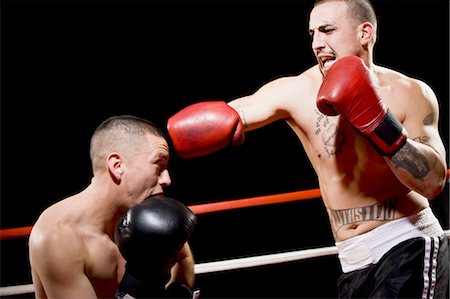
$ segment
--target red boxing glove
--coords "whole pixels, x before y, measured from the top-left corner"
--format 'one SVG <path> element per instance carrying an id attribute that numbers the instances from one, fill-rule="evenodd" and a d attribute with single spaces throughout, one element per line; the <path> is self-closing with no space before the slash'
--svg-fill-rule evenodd
<path id="1" fill-rule="evenodd" d="M 224 148 L 229 145 L 237 146 L 242 144 L 244 140 L 244 131 L 242 122 L 238 113 L 232 108 L 222 101 L 209 101 L 205 102 L 201 102 L 188 106 L 169 118 L 167 125 L 167 129 L 177 154 L 182 158 L 191 158 L 209 154 Z"/>
<path id="2" fill-rule="evenodd" d="M 385 105 L 377 93 L 371 81 L 369 70 L 365 66 L 363 62 L 359 57 L 353 56 L 347 56 L 336 61 L 329 70 L 319 90 L 317 100 L 317 107 L 322 113 L 332 116 L 339 114 L 348 122 L 360 133 L 367 138 L 381 155 L 391 155 L 396 153 L 405 143 L 408 136 L 406 131 L 402 124 L 397 120 Z"/>

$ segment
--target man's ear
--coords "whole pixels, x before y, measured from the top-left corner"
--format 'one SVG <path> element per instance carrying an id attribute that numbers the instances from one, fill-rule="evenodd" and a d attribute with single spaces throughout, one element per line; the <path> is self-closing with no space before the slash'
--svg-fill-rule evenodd
<path id="1" fill-rule="evenodd" d="M 112 177 L 116 182 L 120 182 L 122 174 L 123 174 L 122 165 L 122 161 L 119 153 L 110 153 L 107 158 L 108 169 Z"/>
<path id="2" fill-rule="evenodd" d="M 372 23 L 368 22 L 363 22 L 365 23 L 360 24 L 358 29 L 359 29 L 361 45 L 366 48 L 369 44 L 374 43 L 376 34 L 375 29 Z"/>

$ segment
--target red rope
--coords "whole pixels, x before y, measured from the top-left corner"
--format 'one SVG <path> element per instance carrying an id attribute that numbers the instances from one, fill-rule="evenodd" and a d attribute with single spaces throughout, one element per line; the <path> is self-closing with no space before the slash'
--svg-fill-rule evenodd
<path id="1" fill-rule="evenodd" d="M 299 191 L 279 194 L 273 195 L 262 196 L 245 199 L 234 200 L 211 203 L 202 204 L 190 206 L 188 207 L 196 214 L 200 214 L 221 211 L 241 208 L 287 202 L 308 199 L 316 198 L 320 197 L 320 189 L 313 189 L 311 190 Z"/>
<path id="2" fill-rule="evenodd" d="M 320 189 L 314 189 L 310 190 L 300 191 L 272 195 L 262 196 L 244 199 L 232 200 L 219 202 L 194 205 L 188 207 L 196 214 L 201 214 L 220 211 L 242 208 L 256 206 L 281 203 L 295 201 L 299 200 L 316 198 L 320 197 Z M 0 240 L 11 239 L 28 236 L 31 232 L 32 226 L 25 227 L 5 229 L 0 230 Z"/>
<path id="3" fill-rule="evenodd" d="M 28 236 L 31 232 L 32 228 L 32 226 L 28 226 L 26 227 L 12 228 L 8 229 L 4 229 L 0 230 L 0 240 L 11 239 Z"/>
<path id="4" fill-rule="evenodd" d="M 234 209 L 257 206 L 281 203 L 300 200 L 317 198 L 321 196 L 319 189 L 312 189 L 310 190 L 298 191 L 273 195 L 262 196 L 243 199 L 233 200 L 211 203 L 188 206 L 195 214 L 201 214 Z M 32 226 L 23 227 L 6 229 L 0 229 L 0 240 L 11 239 L 28 236 L 31 232 Z M 450 177 L 450 169 L 447 169 L 447 181 Z"/>

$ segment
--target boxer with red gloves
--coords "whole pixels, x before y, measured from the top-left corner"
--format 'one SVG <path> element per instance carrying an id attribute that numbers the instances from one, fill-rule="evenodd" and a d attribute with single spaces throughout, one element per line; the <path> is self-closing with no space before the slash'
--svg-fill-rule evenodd
<path id="1" fill-rule="evenodd" d="M 237 146 L 243 143 L 244 139 L 244 131 L 243 124 L 238 113 L 232 108 L 222 101 L 207 101 L 194 104 L 185 108 L 169 118 L 167 125 L 168 132 L 171 138 L 174 147 L 180 157 L 185 158 L 191 158 L 209 154 L 226 147 L 229 145 Z"/>
<path id="2" fill-rule="evenodd" d="M 171 277 L 171 269 L 177 261 L 177 257 L 185 244 L 191 237 L 197 221 L 195 214 L 182 203 L 174 199 L 158 195 L 150 197 L 140 204 L 132 208 L 120 219 L 115 232 L 115 239 L 120 251 L 126 262 L 126 270 L 116 294 L 116 298 L 192 298 L 192 290 L 185 284 L 175 281 L 166 286 Z"/>
<path id="3" fill-rule="evenodd" d="M 370 73 L 360 58 L 355 56 L 348 56 L 342 58 L 334 63 L 327 73 L 319 90 L 317 100 L 318 109 L 324 114 L 330 116 L 340 115 L 354 127 L 356 131 L 360 133 L 370 141 L 381 155 L 391 155 L 398 151 L 406 142 L 408 135 L 404 127 L 393 115 L 385 105 L 383 101 L 378 94 L 372 82 Z"/>
<path id="4" fill-rule="evenodd" d="M 449 258 L 448 241 L 438 220 L 429 206 L 429 200 L 439 195 L 445 185 L 446 169 L 446 151 L 438 131 L 439 107 L 436 95 L 425 82 L 377 64 L 373 61 L 373 49 L 376 41 L 377 18 L 369 0 L 318 1 L 314 3 L 310 14 L 308 30 L 317 64 L 296 75 L 279 77 L 261 86 L 255 93 L 236 98 L 228 103 L 216 101 L 199 102 L 183 109 L 169 119 L 167 128 L 178 155 L 183 158 L 196 157 L 211 153 L 227 146 L 241 143 L 245 133 L 277 121 L 285 121 L 300 140 L 316 174 L 338 252 L 342 272 L 338 282 L 338 298 L 413 298 L 426 297 L 430 294 L 442 298 L 448 298 Z M 435 262 L 434 274 L 430 274 L 429 264 L 424 264 L 424 259 Z M 314 217 L 309 217 L 311 224 L 307 229 L 314 226 Z M 275 174 L 274 180 L 283 178 Z M 277 142 L 267 138 L 268 143 Z M 433 277 L 440 277 L 430 283 Z"/>

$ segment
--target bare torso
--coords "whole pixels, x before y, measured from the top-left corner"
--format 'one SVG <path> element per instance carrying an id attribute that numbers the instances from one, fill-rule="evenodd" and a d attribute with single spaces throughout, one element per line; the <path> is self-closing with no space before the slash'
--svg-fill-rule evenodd
<path id="1" fill-rule="evenodd" d="M 408 189 L 397 179 L 384 159 L 379 155 L 365 138 L 356 133 L 354 129 L 345 121 L 338 116 L 327 116 L 320 113 L 315 106 L 316 101 L 315 97 L 322 81 L 321 74 L 314 68 L 306 73 L 313 80 L 315 89 L 310 91 L 310 98 L 302 100 L 302 108 L 308 107 L 301 114 L 300 119 L 296 119 L 296 114 L 288 122 L 305 146 L 305 150 L 318 176 L 322 197 L 328 213 L 333 233 L 337 242 L 368 231 L 388 221 L 400 218 L 419 211 L 428 206 L 428 199 Z M 401 75 L 385 69 L 379 69 L 379 93 L 381 97 L 397 118 L 401 121 L 405 118 L 402 99 L 405 99 L 403 83 L 404 79 Z"/>
<path id="2" fill-rule="evenodd" d="M 34 226 L 30 241 L 30 259 L 35 290 L 37 298 L 65 296 L 67 298 L 73 296 L 80 298 L 113 298 L 125 269 L 125 262 L 110 235 L 101 230 L 88 206 L 84 206 L 81 199 L 76 197 L 61 201 L 45 211 Z M 45 281 L 51 281 L 59 278 L 67 280 L 67 290 L 61 289 L 44 290 Z M 69 286 L 78 291 L 78 294 L 73 294 L 68 290 Z"/>
<path id="3" fill-rule="evenodd" d="M 322 198 L 328 213 L 332 230 L 336 241 L 341 241 L 366 232 L 386 222 L 403 217 L 422 210 L 429 205 L 425 197 L 405 187 L 395 176 L 384 158 L 378 154 L 366 139 L 355 132 L 349 124 L 338 116 L 327 116 L 319 112 L 316 106 L 316 96 L 324 77 L 315 66 L 298 76 L 284 78 L 264 87 L 253 96 L 237 99 L 229 105 L 243 112 L 249 121 L 249 130 L 253 130 L 276 119 L 285 119 L 301 141 L 308 156 L 318 176 Z M 396 72 L 376 66 L 377 83 L 380 87 L 379 92 L 386 105 L 402 123 L 405 118 L 405 106 L 411 97 L 409 93 L 414 92 L 414 88 L 409 88 L 414 81 Z M 264 115 L 277 114 L 270 119 L 259 119 L 257 113 Z M 269 108 L 256 108 L 259 112 L 252 112 L 256 105 Z M 265 109 L 271 109 L 276 112 L 262 111 Z"/>

